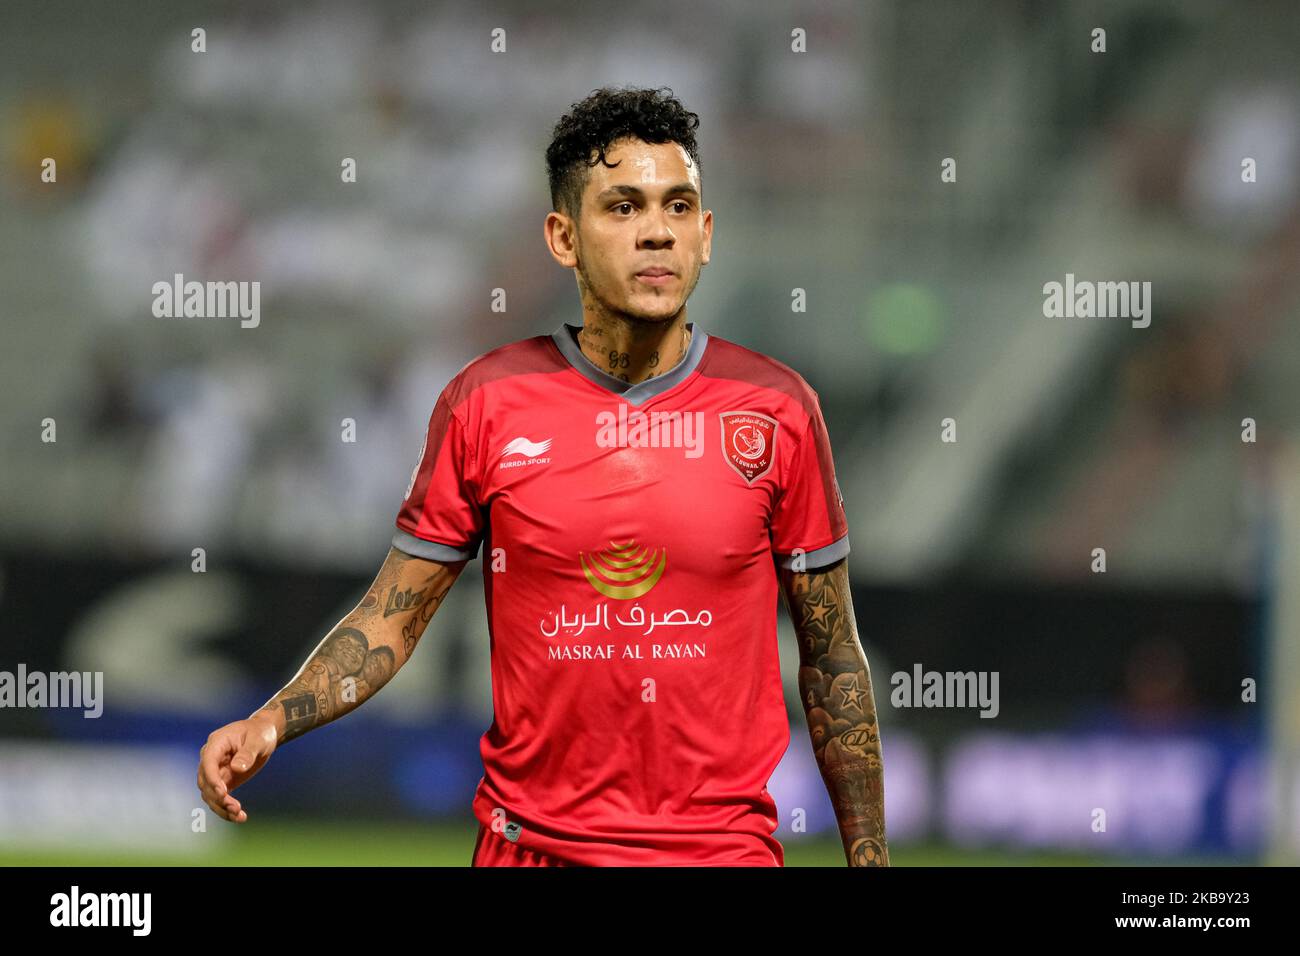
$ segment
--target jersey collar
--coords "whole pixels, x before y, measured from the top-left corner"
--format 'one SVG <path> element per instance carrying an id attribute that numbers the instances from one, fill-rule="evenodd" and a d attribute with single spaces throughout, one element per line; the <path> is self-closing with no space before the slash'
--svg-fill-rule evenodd
<path id="1" fill-rule="evenodd" d="M 664 374 L 636 383 L 625 382 L 598 367 L 582 351 L 576 336 L 583 327 L 564 323 L 551 335 L 556 345 L 572 367 L 589 380 L 615 394 L 619 394 L 632 405 L 638 405 L 655 396 L 667 391 L 686 379 L 699 366 L 708 340 L 707 333 L 697 328 L 694 322 L 687 322 L 686 326 L 691 332 L 691 340 L 686 353 L 676 366 Z"/>

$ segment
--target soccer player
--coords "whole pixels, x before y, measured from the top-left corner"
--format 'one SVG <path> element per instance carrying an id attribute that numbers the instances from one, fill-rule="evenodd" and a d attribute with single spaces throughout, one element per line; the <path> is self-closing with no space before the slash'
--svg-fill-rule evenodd
<path id="1" fill-rule="evenodd" d="M 713 217 L 703 206 L 695 115 L 664 91 L 602 89 L 576 105 L 557 125 L 547 154 L 553 210 L 543 224 L 548 249 L 559 265 L 575 270 L 583 321 L 494 349 L 465 365 L 438 397 L 399 512 L 391 551 L 364 599 L 322 642 L 291 683 L 251 717 L 214 731 L 200 755 L 199 786 L 209 807 L 230 822 L 249 818 L 230 792 L 260 770 L 276 746 L 347 713 L 381 688 L 407 659 L 466 562 L 482 554 L 495 718 L 480 742 L 484 771 L 471 805 L 480 824 L 473 865 L 784 865 L 777 809 L 765 785 L 790 742 L 776 640 L 778 589 L 792 617 L 800 650 L 799 688 L 817 762 L 830 794 L 849 865 L 887 865 L 881 748 L 869 668 L 857 636 L 846 564 L 847 526 L 818 395 L 799 374 L 780 362 L 705 331 L 687 318 L 686 303 L 710 257 Z"/>

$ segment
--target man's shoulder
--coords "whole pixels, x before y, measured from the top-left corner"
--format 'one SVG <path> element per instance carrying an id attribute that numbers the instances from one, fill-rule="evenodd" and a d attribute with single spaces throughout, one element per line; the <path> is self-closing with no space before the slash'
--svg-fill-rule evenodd
<path id="1" fill-rule="evenodd" d="M 504 344 L 483 353 L 466 363 L 447 384 L 444 394 L 453 407 L 461 404 L 479 389 L 519 375 L 563 371 L 564 363 L 549 334 L 538 334 Z"/>
<path id="2" fill-rule="evenodd" d="M 716 378 L 739 380 L 759 387 L 773 389 L 783 393 L 807 409 L 814 407 L 818 399 L 816 391 L 800 373 L 785 363 L 767 354 L 710 333 L 709 347 L 701 366 L 701 374 Z"/>

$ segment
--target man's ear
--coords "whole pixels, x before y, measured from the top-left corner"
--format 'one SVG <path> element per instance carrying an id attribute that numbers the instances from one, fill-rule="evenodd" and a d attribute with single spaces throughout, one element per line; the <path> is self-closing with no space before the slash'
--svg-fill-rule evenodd
<path id="1" fill-rule="evenodd" d="M 557 211 L 551 211 L 547 216 L 543 224 L 544 240 L 551 255 L 559 264 L 567 268 L 574 268 L 577 264 L 577 232 L 576 223 L 569 216 Z"/>

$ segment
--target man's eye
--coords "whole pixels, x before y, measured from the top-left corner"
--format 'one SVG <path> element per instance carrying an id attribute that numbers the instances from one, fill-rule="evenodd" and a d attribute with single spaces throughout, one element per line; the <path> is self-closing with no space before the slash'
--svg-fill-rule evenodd
<path id="1" fill-rule="evenodd" d="M 679 200 L 674 202 L 673 206 L 680 206 L 684 207 L 682 211 L 689 211 L 689 205 L 687 202 Z"/>
<path id="2" fill-rule="evenodd" d="M 631 202 L 624 202 L 619 204 L 612 208 L 616 210 L 623 209 L 621 208 L 625 207 L 631 208 Z"/>

